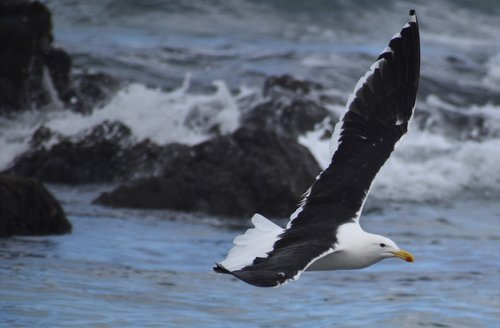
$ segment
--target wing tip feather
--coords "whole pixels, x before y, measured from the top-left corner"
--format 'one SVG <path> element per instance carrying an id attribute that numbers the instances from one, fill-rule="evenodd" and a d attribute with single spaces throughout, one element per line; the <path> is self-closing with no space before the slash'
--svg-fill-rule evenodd
<path id="1" fill-rule="evenodd" d="M 215 265 L 213 267 L 213 271 L 218 273 L 225 274 L 232 274 L 231 271 L 230 271 L 224 267 L 224 266 L 219 263 L 215 263 Z"/>

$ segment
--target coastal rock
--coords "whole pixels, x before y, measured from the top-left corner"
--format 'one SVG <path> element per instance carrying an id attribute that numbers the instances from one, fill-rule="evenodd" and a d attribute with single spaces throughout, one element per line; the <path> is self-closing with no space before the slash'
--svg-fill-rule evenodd
<path id="1" fill-rule="evenodd" d="M 309 131 L 314 130 L 317 125 L 322 123 L 327 118 L 334 122 L 336 121 L 328 110 L 312 100 L 305 100 L 297 99 L 288 104 L 285 104 L 272 100 L 258 105 L 242 117 L 240 125 L 251 128 L 261 128 L 269 130 L 285 136 L 295 138 Z"/>
<path id="2" fill-rule="evenodd" d="M 105 92 L 112 90 L 117 83 L 110 77 L 105 78 L 96 77 L 92 74 L 82 73 L 74 80 L 71 74 L 72 61 L 69 55 L 62 49 L 53 47 L 52 22 L 51 13 L 45 5 L 37 1 L 8 0 L 0 2 L 0 114 L 14 113 L 35 108 L 39 109 L 48 104 L 58 104 L 78 112 L 88 113 L 92 110 L 94 105 L 106 98 Z M 89 84 L 96 85 L 89 88 Z M 88 91 L 93 88 L 93 92 Z"/>
<path id="3" fill-rule="evenodd" d="M 31 103 L 38 104 L 48 101 L 49 95 L 42 93 L 43 78 L 46 56 L 50 56 L 52 38 L 51 29 L 51 15 L 47 8 L 39 2 L 21 1 L 1 1 L 0 6 L 0 73 L 0 108 L 4 111 L 17 111 Z"/>
<path id="4" fill-rule="evenodd" d="M 273 98 L 275 99 L 281 97 L 289 97 L 302 96 L 307 95 L 314 91 L 319 91 L 323 90 L 323 85 L 310 81 L 297 79 L 289 75 L 282 75 L 280 76 L 272 76 L 266 79 L 264 83 L 263 90 L 263 96 Z"/>
<path id="5" fill-rule="evenodd" d="M 8 237 L 16 235 L 36 235 L 59 234 L 70 233 L 72 229 L 71 223 L 67 219 L 63 210 L 58 202 L 46 188 L 38 181 L 30 179 L 0 175 L 0 237 Z"/>
<path id="6" fill-rule="evenodd" d="M 262 93 L 265 98 L 264 102 L 258 104 L 244 113 L 241 118 L 241 125 L 246 127 L 253 128 L 266 129 L 277 133 L 284 136 L 295 138 L 309 131 L 314 130 L 317 125 L 327 121 L 335 123 L 338 119 L 322 105 L 321 96 L 318 92 L 324 89 L 321 85 L 313 82 L 299 80 L 287 75 L 266 78 L 263 88 Z"/>
<path id="7" fill-rule="evenodd" d="M 219 137 L 194 146 L 182 152 L 178 156 L 167 162 L 161 176 L 142 179 L 108 193 L 104 193 L 94 202 L 105 205 L 119 207 L 148 208 L 166 208 L 187 211 L 198 211 L 227 216 L 247 216 L 257 212 L 271 216 L 288 216 L 296 207 L 300 196 L 310 185 L 321 169 L 308 150 L 294 140 L 263 129 L 240 128 L 231 135 Z"/>
<path id="8" fill-rule="evenodd" d="M 188 147 L 175 144 L 164 147 L 159 146 L 147 140 L 136 143 L 129 128 L 120 122 L 109 122 L 105 121 L 84 134 L 70 138 L 55 135 L 53 131 L 43 126 L 34 133 L 31 143 L 33 149 L 16 159 L 13 166 L 7 171 L 11 174 L 36 178 L 45 182 L 68 184 L 97 183 L 111 182 L 146 175 L 154 174 L 166 159 L 175 155 L 178 149 L 183 149 Z M 56 144 L 47 147 L 52 142 Z"/>
<path id="9" fill-rule="evenodd" d="M 478 141 L 490 137 L 495 137 L 500 136 L 500 129 L 495 125 L 488 124 L 488 119 L 481 113 L 470 113 L 457 111 L 438 106 L 419 110 L 416 120 L 420 129 L 430 131 L 438 134 L 443 134 L 457 140 L 474 140 Z"/>
<path id="10" fill-rule="evenodd" d="M 454 106 L 467 107 L 475 105 L 484 105 L 488 103 L 496 104 L 500 104 L 500 92 L 492 88 L 476 85 L 463 85 L 456 81 L 444 80 L 440 80 L 436 78 L 432 78 L 422 75 L 419 87 L 419 98 L 424 99 L 433 95 L 437 95 L 445 102 Z"/>
<path id="11" fill-rule="evenodd" d="M 106 74 L 99 72 L 93 73 L 81 72 L 72 75 L 73 87 L 74 92 L 64 97 L 65 103 L 74 110 L 81 113 L 88 113 L 97 108 L 104 106 L 116 93 L 121 88 L 121 83 L 114 78 Z"/>

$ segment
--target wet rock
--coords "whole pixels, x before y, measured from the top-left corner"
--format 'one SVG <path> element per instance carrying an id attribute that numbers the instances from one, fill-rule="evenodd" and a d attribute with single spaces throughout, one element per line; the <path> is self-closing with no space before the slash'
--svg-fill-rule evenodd
<path id="1" fill-rule="evenodd" d="M 0 110 L 5 111 L 16 111 L 26 107 L 30 103 L 38 104 L 47 101 L 48 94 L 41 93 L 46 56 L 50 56 L 52 38 L 51 29 L 51 15 L 47 8 L 39 2 L 21 1 L 1 1 L 0 7 Z"/>
<path id="2" fill-rule="evenodd" d="M 293 77 L 289 75 L 284 75 L 280 76 L 274 76 L 267 78 L 264 84 L 263 90 L 263 94 L 265 97 L 278 98 L 284 96 L 300 96 L 307 95 L 314 91 L 319 91 L 323 89 L 322 85 L 317 83 L 305 80 L 300 80 Z"/>
<path id="3" fill-rule="evenodd" d="M 416 119 L 420 128 L 420 129 L 430 131 L 439 134 L 443 134 L 458 140 L 482 140 L 488 137 L 495 137 L 500 135 L 500 131 L 494 127 L 488 127 L 487 120 L 483 114 L 462 112 L 455 111 L 440 107 L 434 107 L 430 110 L 419 110 Z"/>
<path id="4" fill-rule="evenodd" d="M 419 88 L 419 98 L 424 99 L 432 95 L 437 95 L 444 101 L 454 106 L 467 107 L 474 105 L 483 105 L 487 103 L 500 104 L 500 92 L 494 90 L 489 88 L 477 85 L 462 85 L 456 81 L 444 80 L 442 81 L 435 78 L 430 78 L 423 75 Z"/>
<path id="5" fill-rule="evenodd" d="M 56 135 L 48 128 L 42 127 L 35 131 L 31 143 L 35 148 L 15 160 L 14 164 L 9 173 L 38 179 L 46 182 L 74 184 L 83 183 L 93 183 L 111 179 L 121 172 L 116 172 L 115 158 L 121 149 L 118 141 L 121 137 L 124 143 L 131 134 L 129 128 L 120 123 L 115 122 L 111 123 L 106 122 L 95 127 L 84 136 L 80 136 L 76 141 Z M 52 146 L 45 146 L 51 142 L 56 143 Z"/>
<path id="6" fill-rule="evenodd" d="M 41 235 L 70 233 L 72 227 L 59 203 L 45 187 L 38 181 L 30 179 L 0 175 L 0 237 L 8 237 L 16 235 Z"/>
<path id="7" fill-rule="evenodd" d="M 287 74 L 283 76 L 271 77 L 266 80 L 262 92 L 266 100 L 244 113 L 241 118 L 241 125 L 250 128 L 263 128 L 288 137 L 296 138 L 300 135 L 315 129 L 317 125 L 323 123 L 328 117 L 328 121 L 335 122 L 339 119 L 333 116 L 322 104 L 322 95 L 318 92 L 323 89 L 321 85 L 313 82 L 297 80 Z"/>
<path id="8" fill-rule="evenodd" d="M 39 109 L 48 104 L 58 104 L 78 112 L 89 113 L 106 95 L 118 83 L 110 77 L 104 78 L 90 74 L 79 74 L 76 85 L 71 73 L 72 61 L 69 55 L 62 49 L 53 47 L 52 22 L 51 13 L 45 5 L 37 1 L 9 0 L 0 1 L 0 114 L 8 114 L 35 108 Z M 88 91 L 93 88 L 93 92 Z"/>
<path id="9" fill-rule="evenodd" d="M 322 123 L 327 118 L 331 118 L 332 121 L 336 121 L 327 109 L 310 100 L 292 100 L 290 104 L 285 104 L 272 100 L 258 105 L 248 112 L 244 114 L 241 120 L 242 126 L 253 128 L 261 128 L 269 130 L 285 136 L 295 138 L 309 131 L 314 130 L 317 125 Z"/>
<path id="10" fill-rule="evenodd" d="M 73 75 L 73 79 L 74 93 L 65 97 L 65 102 L 75 109 L 77 112 L 88 113 L 97 108 L 104 106 L 116 93 L 120 89 L 121 83 L 113 77 L 103 73 L 92 73 L 82 72 Z"/>
<path id="11" fill-rule="evenodd" d="M 130 129 L 125 125 L 119 122 L 109 122 L 105 122 L 80 135 L 70 138 L 59 136 L 49 129 L 43 126 L 34 133 L 31 143 L 33 149 L 17 158 L 8 172 L 17 175 L 36 178 L 45 182 L 68 184 L 99 183 L 109 182 L 158 173 L 156 169 L 162 165 L 166 159 L 175 155 L 178 149 L 183 149 L 188 147 L 174 144 L 165 147 L 161 147 L 147 140 L 137 143 L 134 139 Z"/>
<path id="12" fill-rule="evenodd" d="M 42 125 L 34 132 L 29 143 L 31 147 L 31 149 L 39 149 L 41 148 L 51 140 L 51 139 L 56 137 L 56 134 L 50 129 L 43 125 Z M 60 136 L 57 137 L 61 138 Z"/>
<path id="13" fill-rule="evenodd" d="M 263 129 L 240 128 L 231 135 L 219 137 L 194 146 L 181 152 L 178 156 L 167 162 L 161 176 L 142 179 L 108 193 L 103 193 L 95 202 L 109 206 L 142 208 L 166 208 L 187 211 L 198 211 L 227 216 L 247 216 L 257 212 L 271 216 L 289 216 L 295 208 L 300 196 L 310 185 L 321 169 L 308 150 L 294 140 Z"/>

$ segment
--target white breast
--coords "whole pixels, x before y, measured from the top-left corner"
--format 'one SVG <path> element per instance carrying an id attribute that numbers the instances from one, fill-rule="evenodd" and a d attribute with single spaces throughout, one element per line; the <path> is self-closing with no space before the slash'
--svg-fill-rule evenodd
<path id="1" fill-rule="evenodd" d="M 337 243 L 333 246 L 334 252 L 316 261 L 308 267 L 307 271 L 339 270 L 360 269 L 369 266 L 381 260 L 378 254 L 371 252 L 373 241 L 373 235 L 364 231 L 357 222 L 340 225 L 337 231 Z"/>

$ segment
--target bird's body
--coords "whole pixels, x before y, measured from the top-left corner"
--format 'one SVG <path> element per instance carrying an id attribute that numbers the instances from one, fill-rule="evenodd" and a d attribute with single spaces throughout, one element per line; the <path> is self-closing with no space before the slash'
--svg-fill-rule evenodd
<path id="1" fill-rule="evenodd" d="M 215 272 L 230 274 L 250 284 L 263 287 L 275 287 L 296 279 L 306 270 L 326 270 L 359 269 L 369 266 L 385 258 L 397 257 L 412 263 L 413 255 L 400 249 L 393 241 L 386 237 L 365 232 L 360 226 L 359 219 L 365 200 L 374 179 L 400 139 L 406 132 L 415 107 L 420 67 L 420 51 L 418 25 L 414 11 L 410 11 L 410 21 L 393 38 L 368 71 L 357 83 L 347 103 L 347 112 L 337 126 L 338 147 L 334 153 L 330 165 L 317 178 L 305 195 L 302 204 L 291 216 L 287 228 L 281 228 L 257 213 L 252 219 L 254 227 L 234 240 L 235 245 L 229 252 L 226 258 L 214 267 Z"/>
<path id="2" fill-rule="evenodd" d="M 369 233 L 363 230 L 357 222 L 342 224 L 337 231 L 338 239 L 337 246 L 333 248 L 331 253 L 313 262 L 307 269 L 307 271 L 341 270 L 360 269 L 364 268 L 376 263 L 385 258 L 394 257 L 390 250 L 398 251 L 397 246 L 389 239 L 379 235 Z M 381 244 L 387 245 L 384 247 L 387 252 L 382 253 L 377 251 Z M 412 260 L 409 256 L 408 260 Z"/>

